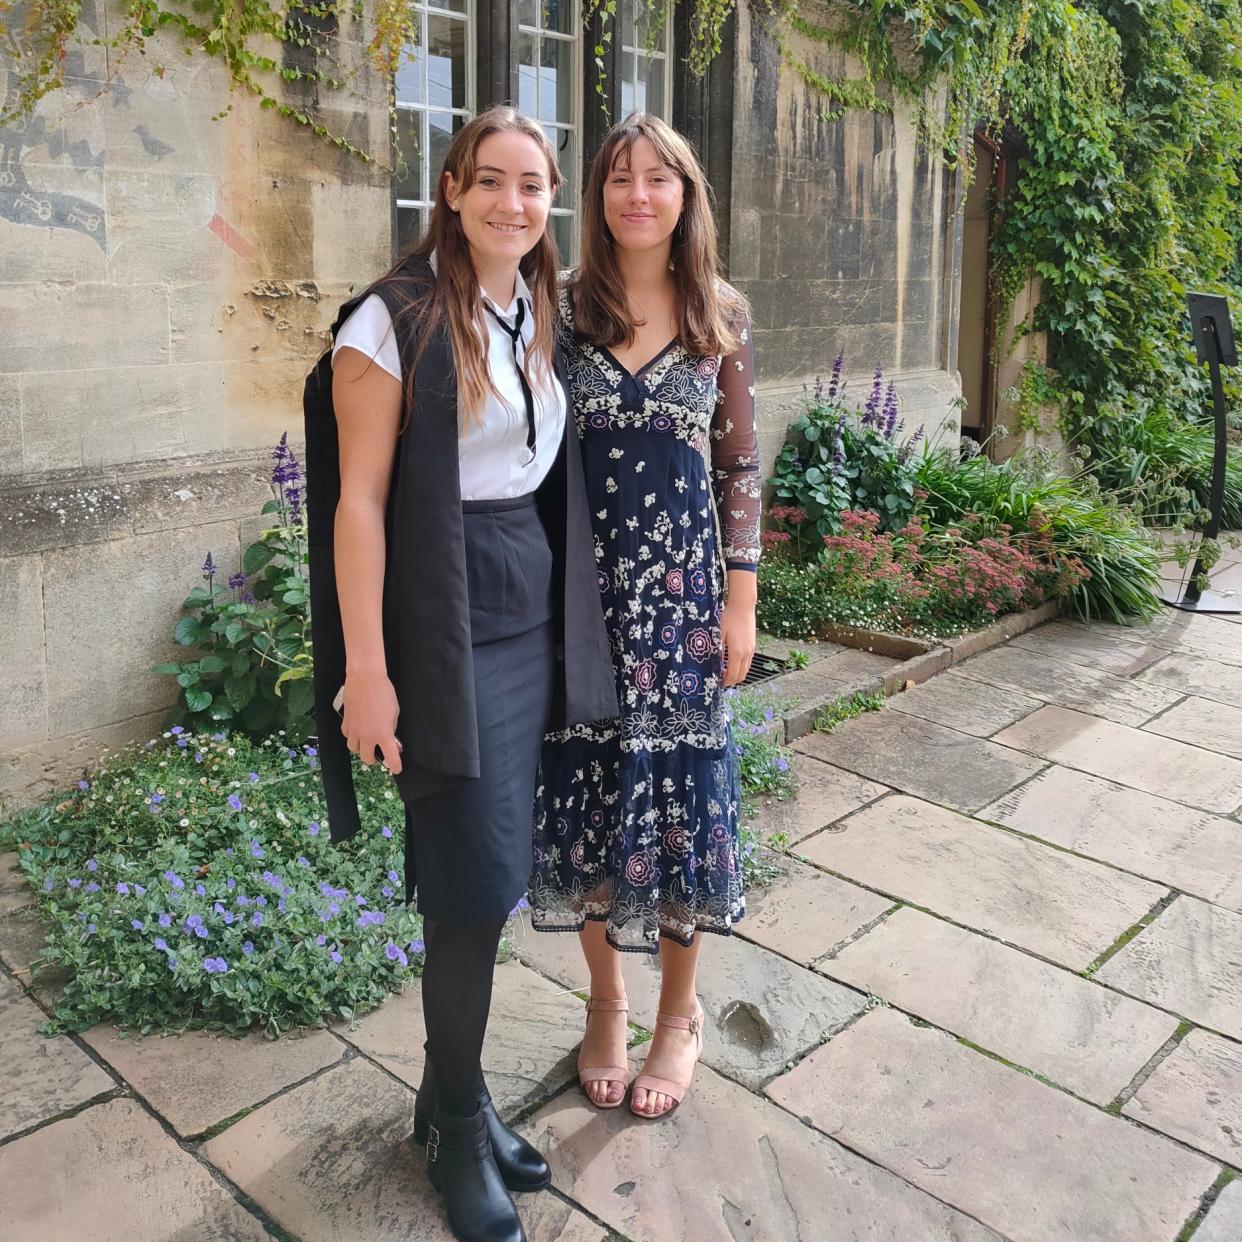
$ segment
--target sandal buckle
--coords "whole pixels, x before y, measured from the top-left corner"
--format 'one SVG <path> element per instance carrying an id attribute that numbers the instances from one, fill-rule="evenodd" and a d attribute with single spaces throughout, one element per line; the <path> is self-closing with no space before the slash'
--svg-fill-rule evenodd
<path id="1" fill-rule="evenodd" d="M 689 1020 L 689 1025 L 688 1029 L 691 1034 L 697 1036 L 701 1028 L 702 1023 L 698 1013 Z"/>

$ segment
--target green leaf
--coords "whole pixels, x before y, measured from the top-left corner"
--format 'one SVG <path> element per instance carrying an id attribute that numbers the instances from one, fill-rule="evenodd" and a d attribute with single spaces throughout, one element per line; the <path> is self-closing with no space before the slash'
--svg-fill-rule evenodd
<path id="1" fill-rule="evenodd" d="M 193 687 L 199 683 L 199 674 L 197 665 L 188 665 L 183 671 L 178 674 L 176 679 L 179 685 L 185 688 Z"/>
<path id="2" fill-rule="evenodd" d="M 199 620 L 194 617 L 183 617 L 177 623 L 174 629 L 174 638 L 177 643 L 183 646 L 190 646 L 196 644 L 201 638 L 203 634 L 203 628 Z"/>
<path id="3" fill-rule="evenodd" d="M 301 679 L 290 684 L 286 699 L 287 711 L 291 717 L 296 716 L 308 715 L 312 710 L 314 701 L 314 692 L 313 683 L 308 679 Z"/>
<path id="4" fill-rule="evenodd" d="M 210 654 L 204 656 L 199 662 L 199 669 L 201 673 L 218 673 L 223 672 L 226 666 L 225 660 L 218 655 Z"/>
<path id="5" fill-rule="evenodd" d="M 190 711 L 197 713 L 205 711 L 210 707 L 213 701 L 212 694 L 200 688 L 187 688 L 185 692 L 186 704 Z"/>
<path id="6" fill-rule="evenodd" d="M 175 676 L 181 672 L 182 665 L 175 663 L 162 663 L 153 667 L 151 671 L 157 674 Z"/>
<path id="7" fill-rule="evenodd" d="M 256 574 L 271 562 L 276 553 L 275 549 L 265 542 L 257 542 L 250 545 L 243 554 L 242 567 L 247 576 Z"/>

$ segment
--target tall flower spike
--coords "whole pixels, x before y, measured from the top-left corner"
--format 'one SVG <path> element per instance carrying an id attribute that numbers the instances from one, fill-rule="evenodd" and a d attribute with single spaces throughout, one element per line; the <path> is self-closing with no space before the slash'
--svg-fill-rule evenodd
<path id="1" fill-rule="evenodd" d="M 204 578 L 211 582 L 216 572 L 216 567 L 211 552 L 209 551 L 203 564 L 202 571 Z"/>
<path id="2" fill-rule="evenodd" d="M 891 440 L 896 430 L 898 413 L 898 407 L 895 382 L 890 380 L 885 393 L 883 412 L 883 430 L 885 437 Z"/>
<path id="3" fill-rule="evenodd" d="M 841 350 L 834 361 L 831 377 L 828 386 L 827 395 L 830 400 L 835 399 L 840 391 L 844 360 L 844 354 Z"/>
<path id="4" fill-rule="evenodd" d="M 883 391 L 883 381 L 882 370 L 877 366 L 873 381 L 873 387 L 865 406 L 862 421 L 863 426 L 880 426 L 881 406 Z"/>

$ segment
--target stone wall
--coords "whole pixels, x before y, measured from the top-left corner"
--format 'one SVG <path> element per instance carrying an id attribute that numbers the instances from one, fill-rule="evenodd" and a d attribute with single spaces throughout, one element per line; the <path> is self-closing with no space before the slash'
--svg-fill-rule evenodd
<path id="1" fill-rule="evenodd" d="M 267 494 L 268 450 L 286 429 L 299 440 L 301 379 L 322 346 L 328 317 L 354 283 L 380 273 L 390 260 L 392 227 L 388 174 L 307 133 L 229 86 L 223 68 L 168 41 L 150 40 L 145 54 L 79 45 L 70 49 L 65 88 L 43 99 L 32 119 L 0 131 L 0 472 L 0 741 L 0 792 L 27 801 L 68 778 L 107 746 L 154 729 L 174 696 L 172 683 L 148 670 L 170 654 L 172 624 L 208 550 L 230 570 Z M 387 162 L 388 140 L 382 83 L 364 66 L 362 29 L 355 22 L 326 37 L 351 79 L 350 89 L 329 94 L 319 112 L 327 126 Z M 82 25 L 102 38 L 116 31 L 116 8 L 86 3 Z M 298 86 L 285 99 L 305 103 Z"/>
<path id="2" fill-rule="evenodd" d="M 730 210 L 729 272 L 753 305 L 764 461 L 771 462 L 806 384 L 829 372 L 837 352 L 844 351 L 851 389 L 864 400 L 876 366 L 897 382 L 905 434 L 922 427 L 929 440 L 949 442 L 959 435 L 955 318 L 958 294 L 961 235 L 957 179 L 919 147 L 911 114 L 899 105 L 892 116 L 854 113 L 838 120 L 824 117 L 824 101 L 781 59 L 767 7 L 745 0 L 738 5 Z M 844 55 L 790 33 L 790 50 L 827 77 L 858 72 Z M 831 21 L 828 5 L 821 15 L 799 8 L 808 21 Z"/>

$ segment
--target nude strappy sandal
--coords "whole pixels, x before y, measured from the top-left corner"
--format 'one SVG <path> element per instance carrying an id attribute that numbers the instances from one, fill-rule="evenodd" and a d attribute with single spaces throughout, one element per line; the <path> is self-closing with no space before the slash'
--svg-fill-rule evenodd
<path id="1" fill-rule="evenodd" d="M 625 1099 L 629 1084 L 629 1072 L 627 1067 L 614 1066 L 594 1067 L 584 1067 L 582 1063 L 582 1055 L 580 1051 L 578 1061 L 578 1075 L 579 1081 L 589 1102 L 594 1106 L 601 1109 L 611 1109 L 619 1107 Z M 587 1085 L 597 1081 L 620 1082 L 625 1089 L 618 1101 L 597 1103 L 586 1089 Z M 586 1007 L 588 1018 L 592 1011 L 628 1013 L 628 1001 L 623 999 L 603 999 L 587 998 Z"/>
<path id="2" fill-rule="evenodd" d="M 636 1116 L 645 1120 L 657 1120 L 670 1116 L 680 1105 L 691 1084 L 694 1068 L 702 1054 L 704 1045 L 703 1025 L 704 1017 L 701 1005 L 696 1005 L 696 1014 L 691 1018 L 661 1013 L 657 1014 L 656 1025 L 674 1029 L 690 1030 L 696 1041 L 695 1061 L 690 1074 L 683 1083 L 639 1072 L 632 1085 L 632 1091 L 641 1088 L 648 1092 L 657 1092 L 670 1096 L 674 1102 L 671 1107 L 660 1113 L 653 1115 L 635 1109 L 631 1093 L 630 1111 Z"/>

